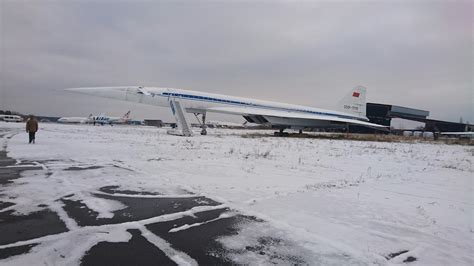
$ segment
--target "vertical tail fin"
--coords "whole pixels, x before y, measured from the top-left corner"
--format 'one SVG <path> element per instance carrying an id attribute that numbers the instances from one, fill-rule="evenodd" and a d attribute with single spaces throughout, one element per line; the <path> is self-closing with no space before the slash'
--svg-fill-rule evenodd
<path id="1" fill-rule="evenodd" d="M 367 89 L 365 87 L 361 86 L 357 86 L 354 88 L 340 101 L 338 106 L 341 111 L 348 113 L 354 114 L 362 117 L 366 117 L 366 93 Z"/>
<path id="2" fill-rule="evenodd" d="M 122 119 L 129 119 L 129 118 L 131 111 L 129 110 L 128 112 L 123 115 Z"/>

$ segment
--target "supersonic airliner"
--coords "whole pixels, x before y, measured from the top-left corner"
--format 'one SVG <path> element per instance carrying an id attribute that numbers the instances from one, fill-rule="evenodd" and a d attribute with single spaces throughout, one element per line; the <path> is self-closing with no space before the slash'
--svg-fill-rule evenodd
<path id="1" fill-rule="evenodd" d="M 183 113 L 193 113 L 197 116 L 202 114 L 202 122 L 200 121 L 202 128 L 201 134 L 206 135 L 206 125 L 205 121 L 206 113 L 219 113 L 237 115 L 242 115 L 248 122 L 260 124 L 268 124 L 280 130 L 277 134 L 283 135 L 283 129 L 294 129 L 299 130 L 319 128 L 336 128 L 345 127 L 350 124 L 376 128 L 385 128 L 385 126 L 368 122 L 366 115 L 366 87 L 358 86 L 351 90 L 340 102 L 338 111 L 334 111 L 311 107 L 230 96 L 181 89 L 137 86 L 123 86 L 119 87 L 98 87 L 65 89 L 69 91 L 95 96 L 170 108 L 177 121 L 178 127 L 181 131 L 180 135 L 193 135 Z"/>

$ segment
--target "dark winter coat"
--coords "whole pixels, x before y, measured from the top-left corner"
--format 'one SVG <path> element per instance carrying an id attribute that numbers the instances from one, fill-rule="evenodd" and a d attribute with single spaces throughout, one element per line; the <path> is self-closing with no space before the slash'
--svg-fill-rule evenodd
<path id="1" fill-rule="evenodd" d="M 30 133 L 34 133 L 38 131 L 38 123 L 36 119 L 35 118 L 32 118 L 28 119 L 28 120 L 26 124 L 26 131 Z"/>

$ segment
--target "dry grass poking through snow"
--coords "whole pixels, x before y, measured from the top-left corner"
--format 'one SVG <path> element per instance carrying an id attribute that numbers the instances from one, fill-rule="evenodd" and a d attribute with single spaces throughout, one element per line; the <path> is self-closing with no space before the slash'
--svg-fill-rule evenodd
<path id="1" fill-rule="evenodd" d="M 465 145 L 472 146 L 474 145 L 474 141 L 470 139 L 448 138 L 441 138 L 437 140 L 421 138 L 422 137 L 410 137 L 395 135 L 371 134 L 358 134 L 350 133 L 352 134 L 338 133 L 305 133 L 301 134 L 295 133 L 291 133 L 285 137 L 292 138 L 319 139 L 346 140 L 366 141 L 385 142 L 415 143 L 449 144 L 450 145 Z M 269 133 L 256 132 L 240 135 L 244 138 L 276 137 L 281 139 L 281 137 L 273 135 L 273 132 Z"/>

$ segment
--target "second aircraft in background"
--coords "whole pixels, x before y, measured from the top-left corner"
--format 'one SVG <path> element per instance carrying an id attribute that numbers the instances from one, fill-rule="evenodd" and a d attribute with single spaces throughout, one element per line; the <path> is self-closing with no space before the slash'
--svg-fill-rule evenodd
<path id="1" fill-rule="evenodd" d="M 130 120 L 130 111 L 126 112 L 122 117 L 111 117 L 107 116 L 104 114 L 102 114 L 98 116 L 94 116 L 91 114 L 87 117 L 62 117 L 57 121 L 61 123 L 83 124 L 88 124 L 86 123 L 103 125 L 106 124 L 124 124 L 129 122 Z"/>

